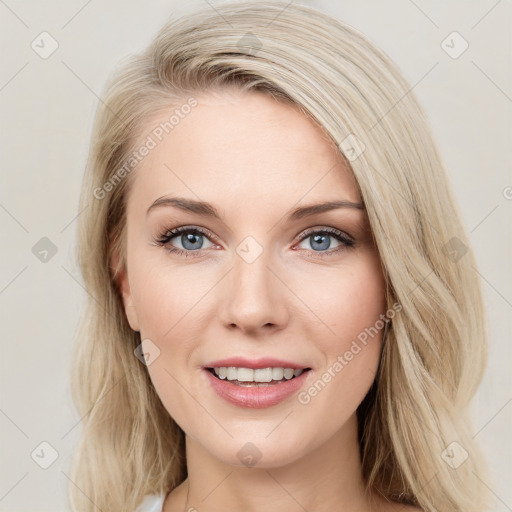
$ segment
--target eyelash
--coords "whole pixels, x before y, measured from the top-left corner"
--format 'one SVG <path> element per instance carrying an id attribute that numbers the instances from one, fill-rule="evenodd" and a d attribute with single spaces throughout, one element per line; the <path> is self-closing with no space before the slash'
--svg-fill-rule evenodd
<path id="1" fill-rule="evenodd" d="M 206 231 L 196 226 L 184 226 L 164 231 L 155 241 L 155 245 L 161 246 L 171 253 L 179 256 L 190 257 L 198 257 L 204 249 L 194 250 L 183 250 L 169 245 L 170 241 L 177 236 L 184 233 L 192 233 L 202 235 L 209 239 L 213 238 L 215 241 L 215 237 L 211 237 Z M 332 228 L 326 228 L 320 229 L 312 228 L 303 233 L 298 243 L 302 242 L 313 235 L 318 234 L 326 234 L 331 236 L 338 240 L 342 245 L 332 250 L 326 251 L 310 251 L 316 253 L 316 257 L 323 258 L 332 256 L 343 250 L 351 248 L 355 246 L 355 242 L 346 236 L 339 230 Z M 308 250 L 306 249 L 298 249 L 301 250 Z"/>

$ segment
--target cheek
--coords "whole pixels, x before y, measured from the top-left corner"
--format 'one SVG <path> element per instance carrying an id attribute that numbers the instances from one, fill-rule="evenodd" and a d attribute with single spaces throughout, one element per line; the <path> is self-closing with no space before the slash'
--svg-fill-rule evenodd
<path id="1" fill-rule="evenodd" d="M 175 271 L 172 267 L 160 264 L 143 268 L 139 267 L 140 271 L 134 284 L 134 294 L 140 325 L 141 338 L 157 355 L 147 369 L 155 390 L 165 408 L 182 429 L 191 435 L 196 427 L 194 419 L 201 413 L 197 401 L 201 399 L 194 390 L 195 369 L 190 367 L 190 356 L 194 351 L 209 322 L 201 313 L 204 306 L 200 300 L 208 291 L 203 280 L 194 279 L 192 272 Z"/>
<path id="2" fill-rule="evenodd" d="M 317 346 L 324 354 L 323 364 L 298 400 L 314 417 L 326 410 L 332 411 L 325 420 L 335 430 L 340 421 L 344 422 L 356 409 L 368 391 L 375 377 L 380 357 L 384 328 L 387 323 L 381 316 L 386 313 L 386 306 L 384 281 L 378 261 L 374 256 L 365 260 L 360 260 L 360 266 L 347 267 L 335 277 L 330 279 L 328 295 L 315 294 L 313 299 L 316 303 L 315 310 L 319 311 L 322 323 L 315 322 L 314 330 L 309 330 L 310 339 L 317 339 Z"/>
<path id="3" fill-rule="evenodd" d="M 191 335 L 193 330 L 198 324 L 195 317 L 193 322 L 189 321 L 195 313 L 201 310 L 201 298 L 207 294 L 210 287 L 205 279 L 199 279 L 191 266 L 189 270 L 177 269 L 171 265 L 162 264 L 161 260 L 156 264 L 141 264 L 135 274 L 132 290 L 134 301 L 140 324 L 141 336 L 161 340 L 170 339 L 186 327 Z"/>
<path id="4" fill-rule="evenodd" d="M 364 340 L 364 334 L 374 326 L 386 309 L 385 290 L 385 285 L 378 258 L 372 253 L 367 253 L 362 256 L 358 256 L 354 264 L 346 267 L 340 268 L 339 272 L 331 272 L 321 276 L 317 275 L 315 280 L 308 283 L 307 288 L 303 290 L 303 296 L 307 298 L 308 303 L 313 311 L 317 312 L 320 322 L 313 323 L 316 333 L 315 338 L 324 353 L 330 355 L 342 353 L 350 347 L 352 341 L 359 337 Z"/>

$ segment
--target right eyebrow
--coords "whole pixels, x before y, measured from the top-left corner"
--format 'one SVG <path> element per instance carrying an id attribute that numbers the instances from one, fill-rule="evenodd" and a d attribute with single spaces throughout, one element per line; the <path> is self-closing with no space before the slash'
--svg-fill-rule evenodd
<path id="1" fill-rule="evenodd" d="M 178 208 L 185 211 L 195 213 L 199 215 L 211 217 L 221 220 L 221 217 L 215 207 L 211 203 L 190 199 L 175 197 L 164 196 L 155 200 L 147 210 L 147 215 L 152 210 L 159 207 L 169 206 Z"/>

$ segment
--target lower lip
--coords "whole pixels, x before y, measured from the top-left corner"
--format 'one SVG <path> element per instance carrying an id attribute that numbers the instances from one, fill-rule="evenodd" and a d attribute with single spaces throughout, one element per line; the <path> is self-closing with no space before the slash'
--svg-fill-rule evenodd
<path id="1" fill-rule="evenodd" d="M 249 408 L 263 408 L 275 405 L 285 400 L 298 391 L 304 383 L 310 370 L 304 372 L 299 376 L 288 381 L 267 386 L 252 386 L 254 387 L 236 385 L 227 380 L 222 380 L 213 375 L 209 370 L 205 369 L 206 375 L 215 392 L 222 398 L 235 406 Z"/>

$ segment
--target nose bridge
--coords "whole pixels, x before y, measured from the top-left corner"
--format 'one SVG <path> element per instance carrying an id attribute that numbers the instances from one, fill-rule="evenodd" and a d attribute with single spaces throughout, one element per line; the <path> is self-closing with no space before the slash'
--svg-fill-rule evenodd
<path id="1" fill-rule="evenodd" d="M 271 251 L 264 251 L 262 247 L 258 250 L 253 241 L 248 241 L 245 246 L 243 241 L 237 249 L 237 253 L 234 258 L 234 264 L 224 300 L 223 316 L 222 321 L 227 326 L 235 324 L 244 331 L 253 331 L 269 324 L 282 327 L 287 318 L 282 286 L 272 270 Z"/>
<path id="2" fill-rule="evenodd" d="M 271 274 L 269 257 L 267 253 L 262 253 L 253 261 L 246 260 L 242 257 L 237 257 L 234 264 L 235 286 L 237 293 L 242 294 L 241 298 L 247 295 L 253 299 L 256 296 L 263 295 L 268 298 L 272 293 L 271 289 L 272 285 L 269 278 Z"/>

